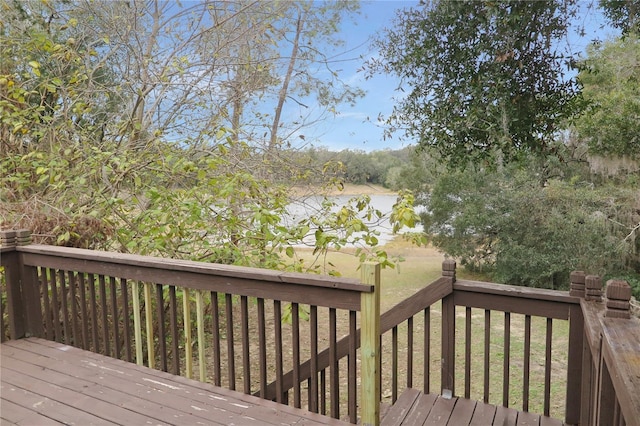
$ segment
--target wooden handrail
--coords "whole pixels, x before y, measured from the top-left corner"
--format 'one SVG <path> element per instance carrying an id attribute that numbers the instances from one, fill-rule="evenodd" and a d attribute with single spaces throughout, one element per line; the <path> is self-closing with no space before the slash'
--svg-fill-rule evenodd
<path id="1" fill-rule="evenodd" d="M 111 276 L 139 281 L 180 286 L 193 289 L 231 293 L 235 295 L 275 299 L 284 301 L 346 309 L 360 310 L 360 293 L 373 292 L 372 286 L 363 284 L 354 279 L 332 277 L 299 273 L 284 272 L 246 267 L 118 253 L 34 244 L 15 248 L 17 252 L 21 253 L 24 265 L 29 266 L 62 269 Z"/>

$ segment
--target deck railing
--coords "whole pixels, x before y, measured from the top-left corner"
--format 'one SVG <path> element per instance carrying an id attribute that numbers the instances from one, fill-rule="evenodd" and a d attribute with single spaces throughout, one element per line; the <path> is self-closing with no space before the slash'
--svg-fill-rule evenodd
<path id="1" fill-rule="evenodd" d="M 378 424 L 381 401 L 393 403 L 405 387 L 446 395 L 450 394 L 563 418 L 567 424 L 639 424 L 640 330 L 637 319 L 608 318 L 603 304 L 585 299 L 584 274 L 572 274 L 572 293 L 517 287 L 456 279 L 455 261 L 444 261 L 442 276 L 381 315 L 379 265 L 364 264 L 362 282 L 346 279 L 30 244 L 28 231 L 0 231 L 0 261 L 3 271 L 1 339 L 37 336 L 204 381 L 361 424 Z M 627 289 L 611 291 L 612 309 L 628 306 Z"/>

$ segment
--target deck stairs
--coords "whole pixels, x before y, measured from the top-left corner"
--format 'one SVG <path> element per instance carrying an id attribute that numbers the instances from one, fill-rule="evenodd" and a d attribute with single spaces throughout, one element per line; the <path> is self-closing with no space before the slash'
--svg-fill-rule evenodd
<path id="1" fill-rule="evenodd" d="M 381 425 L 385 426 L 428 425 L 441 426 L 445 425 L 458 426 L 472 425 L 483 426 L 491 425 L 510 426 L 560 426 L 564 424 L 559 420 L 527 412 L 520 412 L 512 408 L 497 406 L 459 397 L 447 398 L 441 395 L 427 394 L 415 389 L 408 388 L 403 392 L 395 403 L 387 409 L 382 418 Z"/>

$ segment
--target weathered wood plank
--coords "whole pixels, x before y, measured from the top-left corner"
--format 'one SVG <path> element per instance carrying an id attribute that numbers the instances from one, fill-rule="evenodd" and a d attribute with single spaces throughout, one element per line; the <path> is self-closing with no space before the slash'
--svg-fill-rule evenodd
<path id="1" fill-rule="evenodd" d="M 81 419 L 81 423 L 100 423 L 101 419 L 120 424 L 143 424 L 152 418 L 154 423 L 177 424 L 320 424 L 347 424 L 336 420 L 331 420 L 319 415 L 191 380 L 164 372 L 150 369 L 75 348 L 39 339 L 24 339 L 2 344 L 3 387 L 2 400 L 6 400 L 4 391 L 9 381 L 18 381 L 43 391 L 48 394 L 37 398 L 70 400 L 78 408 L 62 406 L 64 414 L 72 410 L 74 417 L 63 417 L 59 420 Z M 89 412 L 95 412 L 96 416 L 83 418 Z M 47 383 L 44 378 L 55 381 L 56 385 Z M 120 417 L 128 415 L 126 420 Z"/>
<path id="2" fill-rule="evenodd" d="M 602 322 L 603 326 L 602 347 L 602 357 L 607 366 L 620 408 L 627 426 L 636 426 L 640 425 L 640 376 L 640 322 L 637 318 L 625 319 L 603 318 Z"/>
<path id="3" fill-rule="evenodd" d="M 518 413 L 515 409 L 498 406 L 496 409 L 496 413 L 494 419 L 494 425 L 507 426 L 516 426 L 517 419 Z"/>
<path id="4" fill-rule="evenodd" d="M 422 394 L 415 403 L 403 422 L 403 426 L 416 426 L 424 424 L 435 403 L 437 396 L 432 394 Z"/>
<path id="5" fill-rule="evenodd" d="M 437 426 L 446 425 L 453 411 L 457 398 L 446 399 L 444 398 L 437 398 L 424 424 L 426 426 L 432 425 Z"/>
<path id="6" fill-rule="evenodd" d="M 497 407 L 495 405 L 480 403 L 478 403 L 475 409 L 471 420 L 469 424 L 471 426 L 481 426 L 492 425 L 495 417 Z"/>
<path id="7" fill-rule="evenodd" d="M 405 419 L 422 393 L 415 389 L 408 388 L 404 390 L 400 396 L 387 412 L 381 422 L 382 425 L 388 425 L 388 426 L 404 424 Z"/>
<path id="8" fill-rule="evenodd" d="M 450 418 L 448 423 L 451 425 L 468 425 L 472 418 L 477 402 L 469 399 L 461 398 L 457 398 L 457 400 Z"/>

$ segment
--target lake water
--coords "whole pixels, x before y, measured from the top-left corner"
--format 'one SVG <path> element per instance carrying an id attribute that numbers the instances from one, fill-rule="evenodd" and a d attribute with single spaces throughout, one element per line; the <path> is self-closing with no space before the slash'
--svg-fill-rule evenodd
<path id="1" fill-rule="evenodd" d="M 370 228 L 378 231 L 381 235 L 378 235 L 379 245 L 383 245 L 394 238 L 391 225 L 387 219 L 397 199 L 396 194 L 384 194 L 380 195 L 370 195 L 371 204 L 375 209 L 381 211 L 385 220 L 368 222 L 364 213 L 361 217 Z M 287 209 L 289 213 L 288 217 L 284 219 L 284 224 L 294 224 L 305 218 L 318 213 L 324 197 L 319 196 L 310 196 L 291 203 Z M 327 198 L 336 204 L 332 211 L 336 211 L 343 206 L 349 203 L 354 196 L 342 195 Z M 301 246 L 311 246 L 315 243 L 313 235 L 307 237 Z M 408 231 L 415 232 L 422 232 L 422 226 L 417 224 L 416 228 L 410 229 L 402 229 L 400 233 Z"/>

